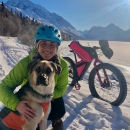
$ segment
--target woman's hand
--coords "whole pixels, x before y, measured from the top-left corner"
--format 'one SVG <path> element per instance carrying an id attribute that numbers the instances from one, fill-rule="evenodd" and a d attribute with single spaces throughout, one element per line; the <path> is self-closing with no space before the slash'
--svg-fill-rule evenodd
<path id="1" fill-rule="evenodd" d="M 35 116 L 35 112 L 28 104 L 30 103 L 27 101 L 22 101 L 16 106 L 16 110 L 22 114 L 25 118 L 25 119 L 34 118 Z"/>

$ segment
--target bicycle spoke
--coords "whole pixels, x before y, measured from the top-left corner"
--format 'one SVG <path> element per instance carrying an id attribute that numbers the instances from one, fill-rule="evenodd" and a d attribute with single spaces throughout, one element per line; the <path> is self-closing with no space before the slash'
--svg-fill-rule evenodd
<path id="1" fill-rule="evenodd" d="M 114 102 L 117 98 L 119 96 L 120 90 L 120 86 L 116 76 L 114 75 L 115 77 L 114 78 L 110 75 L 114 74 L 110 71 L 105 69 L 106 72 L 108 77 L 108 81 L 107 82 L 111 85 L 107 85 L 103 87 L 101 87 L 100 83 L 97 76 L 96 75 L 95 79 L 94 83 L 95 81 L 96 90 L 100 97 L 101 98 L 106 101 L 109 102 Z M 103 70 L 100 70 L 99 72 L 101 79 L 101 80 L 104 85 L 105 80 L 106 81 Z"/>

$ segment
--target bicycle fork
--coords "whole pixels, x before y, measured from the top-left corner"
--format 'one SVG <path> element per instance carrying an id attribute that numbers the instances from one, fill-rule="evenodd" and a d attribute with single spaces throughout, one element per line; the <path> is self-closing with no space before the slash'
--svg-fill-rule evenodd
<path id="1" fill-rule="evenodd" d="M 104 87 L 104 85 L 101 79 L 101 77 L 98 71 L 98 69 L 96 73 L 101 86 Z M 95 64 L 99 63 L 102 64 L 100 63 L 104 63 L 98 59 L 95 59 L 94 64 L 94 68 L 98 68 L 96 67 L 97 65 Z M 105 69 L 103 69 L 103 71 L 105 78 L 106 81 L 109 81 L 107 74 Z"/>

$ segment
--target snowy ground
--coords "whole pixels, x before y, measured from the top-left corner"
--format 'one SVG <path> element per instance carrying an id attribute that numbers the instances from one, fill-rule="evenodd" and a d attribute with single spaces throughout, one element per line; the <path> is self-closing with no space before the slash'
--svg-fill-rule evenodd
<path id="1" fill-rule="evenodd" d="M 126 99 L 123 104 L 118 107 L 113 106 L 108 103 L 105 102 L 95 98 L 91 96 L 88 85 L 88 83 L 87 78 L 88 80 L 87 74 L 85 75 L 84 80 L 80 82 L 81 86 L 81 89 L 77 91 L 74 87 L 70 92 L 71 87 L 67 86 L 69 87 L 65 95 L 64 96 L 66 111 L 67 111 L 64 117 L 63 116 L 64 124 L 64 130 L 130 130 L 130 76 L 130 47 L 130 43 L 126 42 L 108 42 L 110 43 L 110 47 L 112 48 L 114 52 L 114 56 L 111 60 L 107 60 L 106 58 L 102 56 L 101 58 L 102 60 L 103 58 L 104 62 L 108 62 L 111 63 L 119 68 L 125 76 L 126 80 L 127 80 L 128 90 Z M 4 78 L 15 64 L 22 58 L 28 54 L 27 52 L 28 48 L 28 47 L 22 45 L 18 42 L 17 38 L 13 38 L 3 37 L 0 36 L 0 81 Z M 70 54 L 68 46 L 69 42 L 63 42 L 62 46 L 60 47 L 59 52 L 64 56 L 68 56 L 72 57 L 72 54 Z M 80 41 L 83 45 L 87 45 L 88 42 L 90 46 L 97 45 L 98 45 L 98 41 Z M 48 130 L 52 129 L 51 128 L 50 122 L 48 122 Z M 1 110 L 3 106 L 1 102 L 0 105 L 0 110 Z"/>

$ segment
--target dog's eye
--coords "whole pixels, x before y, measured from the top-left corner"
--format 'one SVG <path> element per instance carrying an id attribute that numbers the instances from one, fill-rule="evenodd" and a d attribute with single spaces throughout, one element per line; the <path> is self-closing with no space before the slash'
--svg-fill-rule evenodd
<path id="1" fill-rule="evenodd" d="M 37 67 L 36 70 L 37 73 L 40 73 L 41 70 L 40 67 Z"/>
<path id="2" fill-rule="evenodd" d="M 49 67 L 46 71 L 47 74 L 50 74 L 52 71 Z"/>

